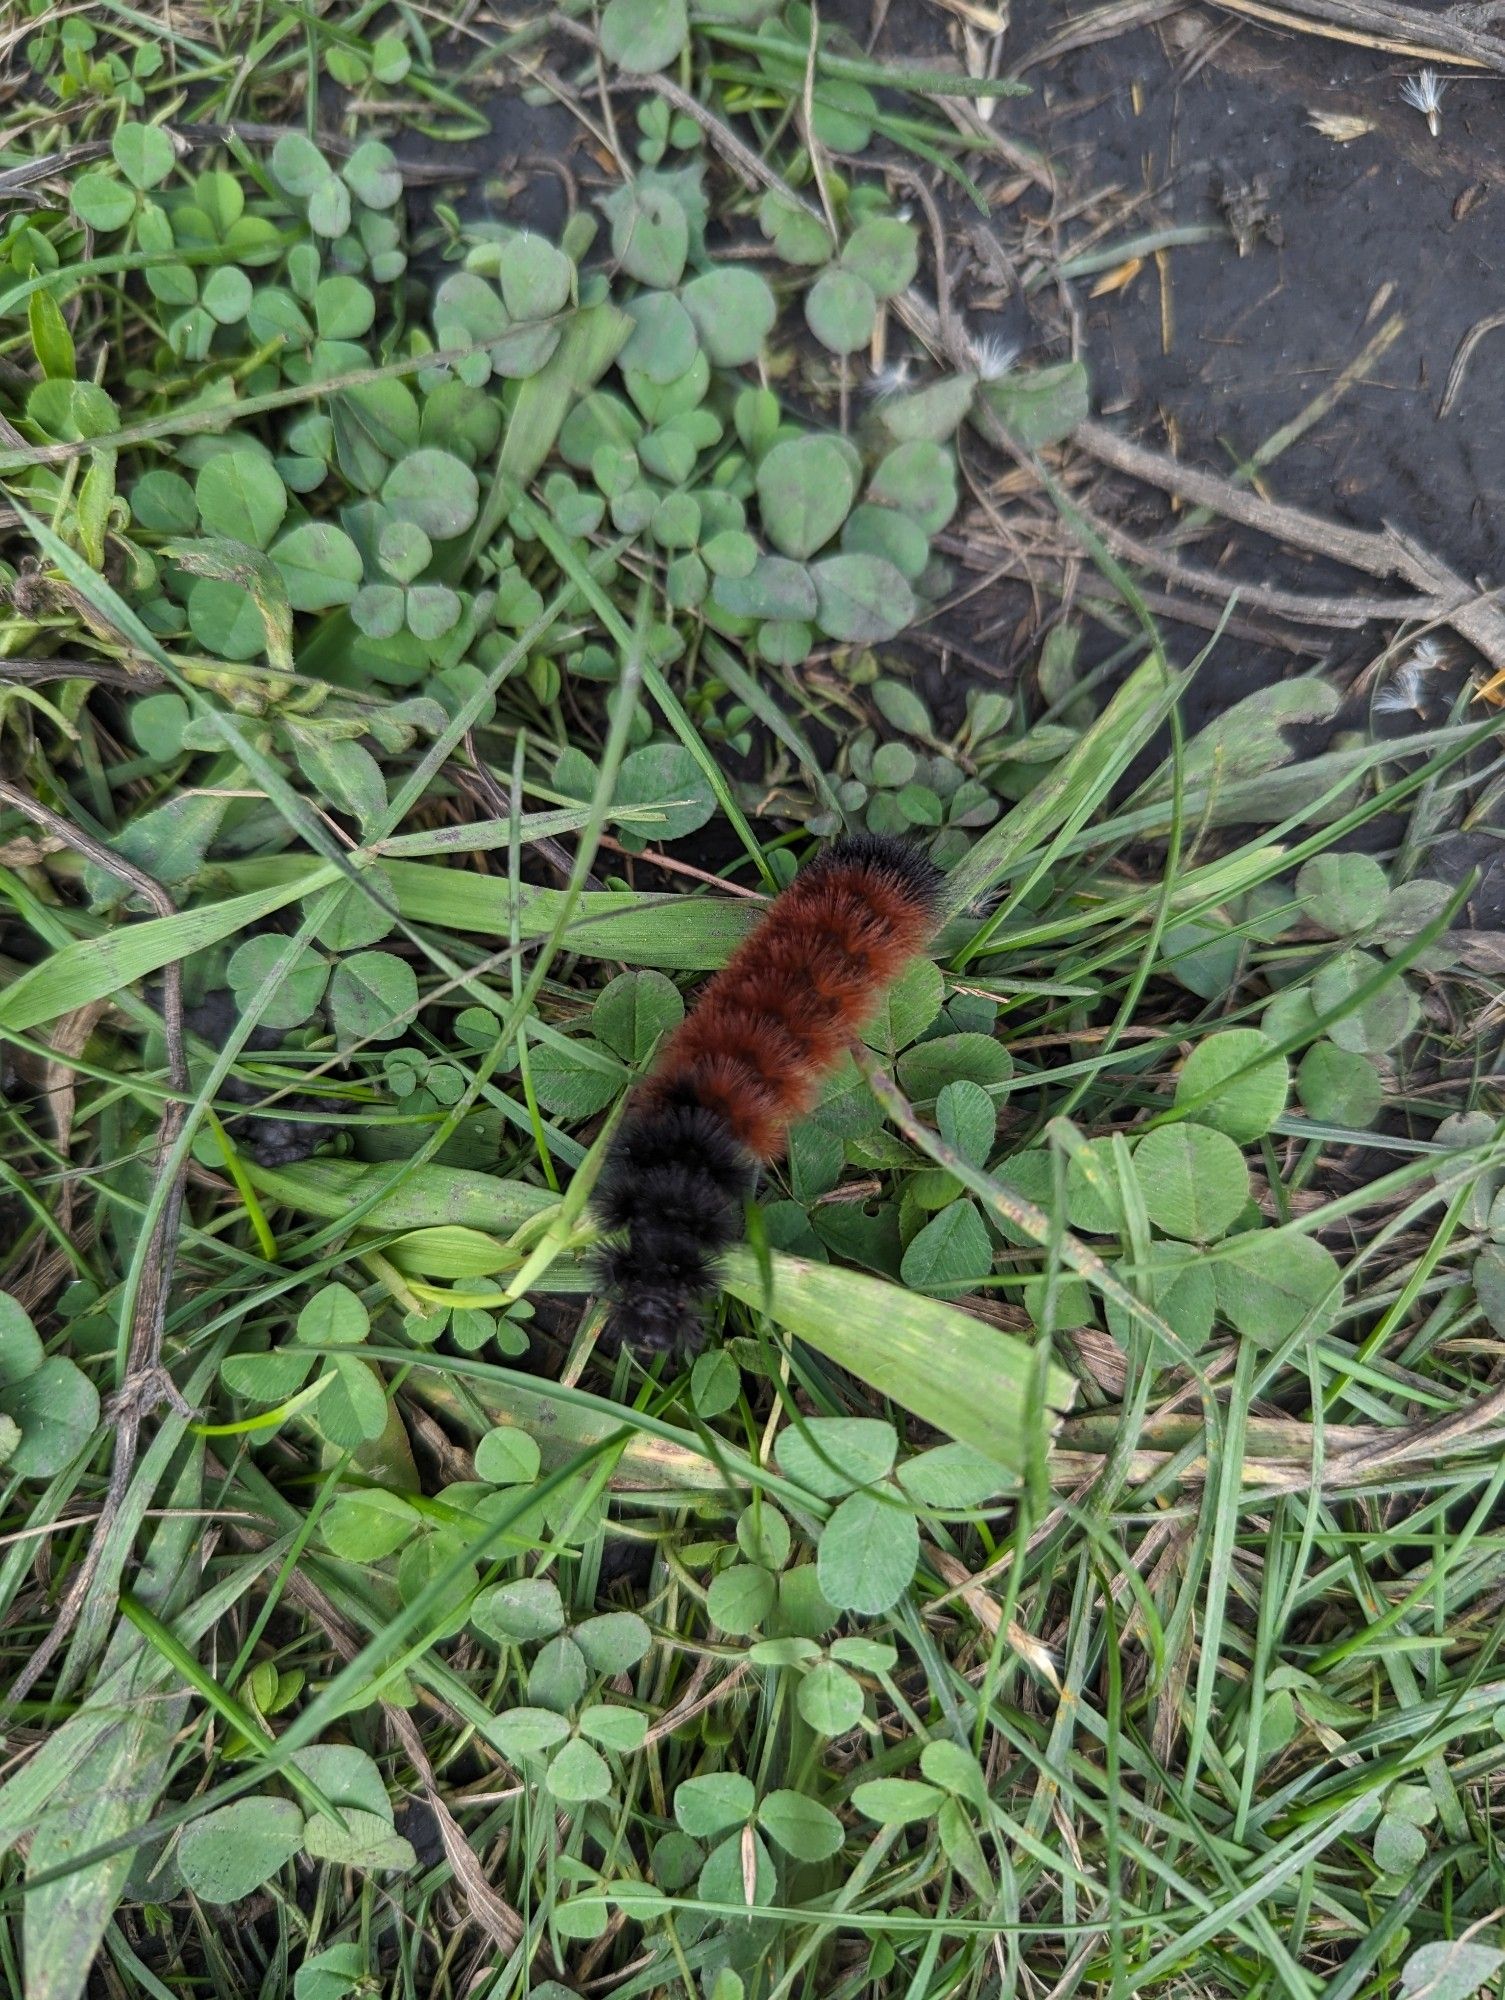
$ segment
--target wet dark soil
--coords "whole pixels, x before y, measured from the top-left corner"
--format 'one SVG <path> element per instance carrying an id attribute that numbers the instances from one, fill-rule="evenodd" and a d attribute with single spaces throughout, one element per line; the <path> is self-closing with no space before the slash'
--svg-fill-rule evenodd
<path id="1" fill-rule="evenodd" d="M 1131 225 L 1216 223 L 1241 192 L 1267 211 L 1269 223 L 1241 255 L 1230 237 L 1168 251 L 1167 301 L 1153 260 L 1123 292 L 1088 302 L 1086 333 L 1099 406 L 1209 468 L 1226 471 L 1298 414 L 1352 360 L 1383 320 L 1400 313 L 1405 326 L 1375 372 L 1282 457 L 1265 479 L 1270 493 L 1364 528 L 1394 522 L 1468 575 L 1497 580 L 1505 553 L 1505 330 L 1483 336 L 1449 415 L 1438 416 L 1449 368 L 1462 337 L 1477 320 L 1505 310 L 1505 78 L 1458 76 L 1446 85 L 1439 138 L 1399 94 L 1412 63 L 1214 11 L 1188 10 L 1024 72 L 1035 93 L 1017 114 L 1076 196 L 1113 185 L 1147 200 Z M 1007 47 L 1016 62 L 1062 30 L 1062 10 L 1048 0 L 1026 0 L 1016 9 Z M 1370 127 L 1347 142 L 1325 135 L 1312 121 L 1345 119 Z"/>

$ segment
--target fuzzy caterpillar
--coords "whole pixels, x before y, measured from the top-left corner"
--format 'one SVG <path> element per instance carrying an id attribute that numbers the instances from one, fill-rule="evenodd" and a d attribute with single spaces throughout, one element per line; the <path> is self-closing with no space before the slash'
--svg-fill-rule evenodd
<path id="1" fill-rule="evenodd" d="M 618 1237 L 601 1255 L 601 1278 L 614 1303 L 608 1341 L 657 1352 L 694 1352 L 703 1337 L 703 1306 L 715 1287 L 716 1258 L 742 1234 L 744 1207 L 759 1168 L 782 1155 L 790 1125 L 814 1106 L 824 1079 L 874 1012 L 886 987 L 930 941 L 938 925 L 940 874 L 921 852 L 899 839 L 859 834 L 838 839 L 796 876 L 722 970 L 706 985 L 637 1091 L 605 1160 L 595 1204 L 600 1220 Z"/>

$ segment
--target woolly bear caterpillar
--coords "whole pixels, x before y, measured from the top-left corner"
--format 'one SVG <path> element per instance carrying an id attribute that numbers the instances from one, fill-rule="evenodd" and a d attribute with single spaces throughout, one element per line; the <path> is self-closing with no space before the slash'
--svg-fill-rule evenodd
<path id="1" fill-rule="evenodd" d="M 931 939 L 938 925 L 939 873 L 925 855 L 899 839 L 858 834 L 838 839 L 795 877 L 722 970 L 713 977 L 664 1047 L 649 1077 L 641 1084 L 607 1155 L 595 1201 L 600 1220 L 627 1239 L 604 1250 L 600 1273 L 615 1302 L 608 1341 L 656 1352 L 694 1352 L 703 1336 L 702 1307 L 715 1286 L 715 1260 L 742 1232 L 743 1208 L 759 1167 L 781 1156 L 790 1124 L 813 1108 L 825 1077 L 875 1010 L 884 990 Z"/>

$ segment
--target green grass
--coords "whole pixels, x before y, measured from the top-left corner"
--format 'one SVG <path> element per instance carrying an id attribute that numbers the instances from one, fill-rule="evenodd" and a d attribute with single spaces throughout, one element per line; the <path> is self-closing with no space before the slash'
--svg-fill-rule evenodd
<path id="1" fill-rule="evenodd" d="M 1223 643 L 1189 656 L 1043 460 L 1085 393 L 1079 370 L 978 385 L 937 363 L 922 395 L 862 406 L 863 347 L 812 343 L 799 317 L 815 258 L 674 317 L 664 285 L 607 269 L 578 216 L 554 249 L 381 204 L 380 162 L 350 179 L 255 135 L 156 163 L 141 129 L 177 115 L 306 127 L 309 80 L 386 91 L 395 107 L 345 128 L 462 138 L 481 124 L 475 47 L 406 7 L 323 18 L 277 4 L 161 22 L 115 4 L 36 31 L 60 116 L 26 136 L 36 154 L 129 131 L 6 225 L 0 299 L 7 604 L 0 632 L 0 1662 L 8 1698 L 0 1800 L 0 1984 L 28 2000 L 195 1995 L 893 2000 L 1138 1994 L 1459 2000 L 1500 1977 L 1496 1786 L 1505 1758 L 1501 1607 L 1505 1170 L 1494 982 L 1436 846 L 1493 810 L 1495 722 L 1465 701 L 1399 739 L 1354 724 L 1303 762 L 1281 729 L 1338 707 L 1316 675 L 1254 694 L 1193 735 L 1182 704 Z M 628 1086 L 758 906 L 844 820 L 925 839 L 947 872 L 946 924 L 763 1186 L 698 1360 L 652 1368 L 601 1350 L 589 1191 Z M 948 139 L 926 70 L 881 101 L 853 94 L 892 78 L 841 42 L 767 47 L 731 28 L 664 58 L 706 116 L 675 127 L 648 86 L 613 113 L 635 174 L 701 165 L 716 221 L 743 244 L 795 243 L 809 189 L 838 214 L 844 311 L 924 244 L 887 210 L 853 124 L 984 186 L 987 145 Z M 1002 434 L 1097 573 L 1102 620 L 1073 612 L 1007 692 L 926 682 L 877 598 L 935 620 L 955 582 L 934 565 L 957 483 Z M 632 396 L 626 305 L 648 298 L 707 380 L 624 435 L 591 391 Z M 765 212 L 704 146 L 751 147 L 776 198 Z M 486 376 L 502 332 L 538 347 L 517 375 Z M 476 289 L 430 308 L 467 248 Z M 764 291 L 774 320 L 754 353 L 737 346 Z M 784 608 L 735 592 L 752 562 Z"/>

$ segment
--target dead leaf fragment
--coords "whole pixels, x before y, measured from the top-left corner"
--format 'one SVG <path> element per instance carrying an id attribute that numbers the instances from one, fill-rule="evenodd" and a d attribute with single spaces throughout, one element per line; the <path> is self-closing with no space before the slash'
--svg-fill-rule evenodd
<path id="1" fill-rule="evenodd" d="M 1327 111 L 1308 108 L 1308 122 L 1320 135 L 1340 144 L 1347 144 L 1375 130 L 1374 123 L 1361 115 Z"/>

